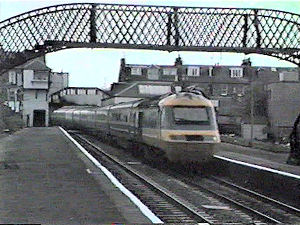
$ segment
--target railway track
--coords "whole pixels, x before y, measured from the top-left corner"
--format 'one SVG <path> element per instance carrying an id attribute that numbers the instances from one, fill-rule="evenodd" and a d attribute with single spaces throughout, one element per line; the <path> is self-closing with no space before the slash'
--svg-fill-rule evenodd
<path id="1" fill-rule="evenodd" d="M 105 152 L 100 148 L 85 138 L 78 134 L 72 133 L 71 135 L 91 154 L 99 160 L 99 158 L 105 167 L 109 168 L 110 172 L 120 180 L 124 186 L 132 192 L 142 200 L 144 204 L 148 206 L 164 223 L 181 223 L 188 224 L 207 223 L 211 224 L 212 223 L 207 216 L 200 212 L 198 212 L 186 203 L 174 196 L 165 189 L 153 181 L 134 170 L 127 165 Z"/>
<path id="2" fill-rule="evenodd" d="M 279 223 L 288 224 L 296 224 L 300 223 L 300 210 L 298 209 L 268 197 L 236 185 L 229 182 L 216 177 L 210 177 L 201 180 L 201 182 L 193 181 L 187 179 L 183 179 L 183 182 L 190 185 L 190 186 L 206 192 L 226 202 L 236 209 L 239 209 L 243 212 L 247 213 L 247 215 L 251 215 L 254 221 L 270 224 L 281 224 Z"/>
<path id="3" fill-rule="evenodd" d="M 244 193 L 250 196 L 252 196 L 258 200 L 264 202 L 274 205 L 292 214 L 300 216 L 300 209 L 299 209 L 295 207 L 271 198 L 259 193 L 240 186 L 228 181 L 218 177 L 212 176 L 209 178 L 212 179 L 217 182 L 223 185 L 230 187 L 231 189 L 235 189 L 239 191 L 240 193 Z"/>
<path id="4" fill-rule="evenodd" d="M 191 178 L 175 173 L 169 177 L 163 171 L 161 176 L 159 172 L 149 168 L 143 169 L 139 163 L 124 163 L 115 157 L 108 154 L 96 145 L 82 136 L 73 134 L 78 142 L 79 142 L 96 157 L 102 159 L 107 157 L 111 162 L 106 161 L 102 162 L 114 175 L 121 180 L 124 185 L 144 202 L 160 219 L 166 223 L 178 223 L 193 224 L 198 223 L 221 224 L 262 224 L 287 223 L 291 224 L 300 223 L 300 210 L 288 205 L 246 189 L 216 177 L 201 178 L 197 177 Z M 121 171 L 126 171 L 126 175 Z"/>

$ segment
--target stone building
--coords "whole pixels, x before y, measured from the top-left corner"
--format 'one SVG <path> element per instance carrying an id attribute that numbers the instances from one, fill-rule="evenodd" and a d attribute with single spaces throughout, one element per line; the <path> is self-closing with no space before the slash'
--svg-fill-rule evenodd
<path id="1" fill-rule="evenodd" d="M 269 83 L 266 87 L 267 93 L 267 99 L 268 119 L 272 133 L 276 139 L 283 137 L 287 137 L 290 133 L 295 120 L 300 112 L 300 91 L 299 74 L 290 72 L 288 73 L 280 73 L 280 81 L 276 82 Z"/>
<path id="2" fill-rule="evenodd" d="M 87 105 L 98 106 L 102 106 L 103 103 L 102 100 L 109 97 L 109 94 L 105 91 L 96 87 L 66 87 L 62 89 L 59 89 L 61 90 L 55 92 L 50 95 L 51 101 L 51 110 L 61 107 L 64 105 Z"/>
<path id="3" fill-rule="evenodd" d="M 69 86 L 69 73 L 61 72 L 52 72 L 50 76 L 50 85 L 48 95 L 50 96 L 54 93 L 65 88 Z"/>
<path id="4" fill-rule="evenodd" d="M 218 121 L 221 131 L 225 133 L 235 133 L 240 135 L 243 127 L 244 134 L 249 133 L 248 129 L 251 119 L 251 100 L 250 93 L 253 88 L 253 121 L 257 128 L 258 133 L 254 134 L 254 138 L 265 138 L 267 130 L 271 136 L 279 138 L 277 130 L 280 123 L 275 122 L 275 118 L 271 112 L 275 110 L 273 101 L 267 104 L 267 89 L 272 90 L 276 92 L 274 83 L 282 82 L 281 77 L 285 74 L 294 74 L 293 77 L 299 77 L 299 69 L 294 67 L 276 68 L 278 67 L 252 67 L 250 60 L 244 60 L 240 66 L 200 65 L 183 64 L 179 56 L 175 61 L 174 65 L 160 65 L 126 64 L 125 59 L 121 59 L 121 64 L 119 74 L 119 83 L 112 84 L 111 91 L 114 96 L 109 99 L 110 100 L 114 98 L 120 101 L 126 101 L 129 96 L 134 98 L 145 97 L 143 93 L 144 89 L 139 87 L 147 85 L 149 91 L 148 95 L 158 94 L 157 89 L 153 87 L 164 85 L 169 86 L 169 88 L 159 88 L 160 92 L 168 92 L 172 85 L 177 85 L 177 89 L 193 85 L 198 87 L 204 91 L 214 102 L 217 107 Z M 299 111 L 297 104 L 292 106 L 293 113 L 287 116 L 288 123 L 287 128 L 289 130 L 294 119 L 295 112 Z M 286 96 L 292 99 L 300 93 L 300 89 Z M 300 81 L 295 80 L 293 84 L 285 82 L 285 88 L 288 89 Z M 269 129 L 262 129 L 265 125 Z M 283 106 L 282 110 L 287 110 Z M 276 107 L 280 107 L 279 103 Z"/>

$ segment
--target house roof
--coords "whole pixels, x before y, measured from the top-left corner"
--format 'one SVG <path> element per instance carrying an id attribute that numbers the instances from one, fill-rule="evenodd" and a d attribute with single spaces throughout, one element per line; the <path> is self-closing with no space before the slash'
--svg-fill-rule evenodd
<path id="1" fill-rule="evenodd" d="M 236 68 L 242 68 L 246 66 L 238 65 L 213 65 L 195 64 L 184 64 L 181 66 L 186 67 L 190 66 L 199 67 L 207 67 L 207 68 L 211 67 Z M 126 67 L 141 67 L 145 68 L 154 67 L 177 67 L 173 64 L 174 65 L 166 65 L 148 64 L 125 64 Z M 251 66 L 252 68 L 263 69 L 271 70 L 271 69 L 275 68 L 279 70 L 284 70 L 288 69 L 295 70 L 295 71 L 299 70 L 297 66 L 293 67 L 285 67 L 267 66 Z"/>
<path id="2" fill-rule="evenodd" d="M 41 71 L 51 71 L 51 70 L 42 59 L 38 58 L 36 58 L 34 59 L 29 61 L 21 65 L 16 67 L 16 68 L 23 69 L 27 69 Z"/>
<path id="3" fill-rule="evenodd" d="M 139 85 L 144 85 L 163 86 L 169 86 L 174 82 L 155 81 L 137 81 L 133 82 L 128 82 L 124 83 L 122 82 L 118 83 L 114 83 L 112 84 L 110 94 L 115 97 L 117 96 L 120 97 L 149 97 L 149 95 L 144 94 L 140 94 L 139 89 Z"/>

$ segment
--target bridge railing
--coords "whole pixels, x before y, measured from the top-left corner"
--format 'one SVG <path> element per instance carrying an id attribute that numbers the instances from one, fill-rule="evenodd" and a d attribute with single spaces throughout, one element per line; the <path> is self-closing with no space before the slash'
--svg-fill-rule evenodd
<path id="1" fill-rule="evenodd" d="M 0 68 L 10 67 L 17 63 L 22 62 L 39 55 L 65 48 L 84 47 L 101 47 L 120 48 L 153 49 L 172 51 L 221 51 L 251 53 L 258 53 L 277 57 L 300 65 L 300 15 L 276 10 L 258 9 L 213 8 L 154 6 L 121 5 L 109 4 L 87 4 L 79 3 L 51 6 L 31 11 L 0 22 Z"/>

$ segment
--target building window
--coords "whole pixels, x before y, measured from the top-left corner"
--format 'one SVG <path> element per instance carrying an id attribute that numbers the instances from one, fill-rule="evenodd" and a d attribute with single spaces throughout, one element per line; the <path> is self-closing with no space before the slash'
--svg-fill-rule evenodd
<path id="1" fill-rule="evenodd" d="M 173 76 L 177 75 L 177 69 L 175 68 L 164 68 L 163 71 L 163 75 L 175 75 Z"/>
<path id="2" fill-rule="evenodd" d="M 142 68 L 138 67 L 131 67 L 131 75 L 142 75 Z"/>
<path id="3" fill-rule="evenodd" d="M 237 96 L 241 97 L 245 95 L 245 87 L 239 87 L 237 90 Z"/>
<path id="4" fill-rule="evenodd" d="M 223 96 L 227 96 L 228 94 L 228 87 L 229 86 L 225 85 L 221 87 L 221 91 L 220 95 Z"/>
<path id="5" fill-rule="evenodd" d="M 38 99 L 38 90 L 36 90 L 35 93 L 35 99 Z"/>
<path id="6" fill-rule="evenodd" d="M 18 86 L 21 86 L 23 82 L 22 77 L 23 79 L 22 74 L 23 73 L 17 73 L 16 75 L 17 81 L 18 82 L 16 82 Z"/>
<path id="7" fill-rule="evenodd" d="M 271 69 L 272 72 L 277 72 L 277 68 L 273 67 Z"/>
<path id="8" fill-rule="evenodd" d="M 209 76 L 212 77 L 213 75 L 213 67 L 209 67 Z"/>
<path id="9" fill-rule="evenodd" d="M 199 76 L 199 69 L 201 68 L 197 67 L 188 67 L 187 75 L 190 76 Z"/>
<path id="10" fill-rule="evenodd" d="M 237 88 L 235 87 L 233 87 L 233 89 L 232 93 L 235 94 L 237 93 Z"/>
<path id="11" fill-rule="evenodd" d="M 77 89 L 77 94 L 80 95 L 85 95 L 86 94 L 86 90 L 82 89 Z"/>
<path id="12" fill-rule="evenodd" d="M 271 90 L 268 90 L 267 92 L 267 96 L 268 100 L 271 100 L 272 94 Z"/>
<path id="13" fill-rule="evenodd" d="M 243 68 L 230 68 L 230 77 L 233 78 L 242 78 L 243 76 Z"/>
<path id="14" fill-rule="evenodd" d="M 151 80 L 158 80 L 159 78 L 159 69 L 155 68 L 149 68 L 147 72 L 148 79 Z"/>
<path id="15" fill-rule="evenodd" d="M 15 92 L 13 91 L 9 91 L 9 101 L 15 101 Z"/>
<path id="16" fill-rule="evenodd" d="M 44 71 L 35 71 L 34 74 L 33 79 L 36 80 L 40 80 L 47 81 L 48 79 L 48 74 Z"/>
<path id="17" fill-rule="evenodd" d="M 12 84 L 16 84 L 16 72 L 14 71 L 9 71 L 9 83 Z"/>

